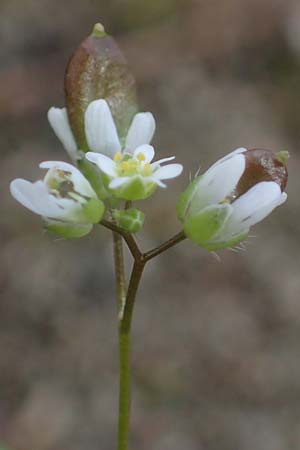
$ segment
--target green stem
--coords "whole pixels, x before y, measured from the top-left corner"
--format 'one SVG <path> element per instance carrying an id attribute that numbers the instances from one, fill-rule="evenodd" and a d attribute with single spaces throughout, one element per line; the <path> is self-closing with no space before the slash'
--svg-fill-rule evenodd
<path id="1" fill-rule="evenodd" d="M 135 261 L 132 272 L 127 294 L 123 316 L 119 323 L 119 352 L 120 370 L 119 393 L 119 412 L 118 435 L 118 450 L 127 450 L 128 445 L 130 414 L 131 392 L 130 361 L 130 338 L 132 317 L 134 302 L 142 274 L 145 263 L 142 261 Z"/>
<path id="2" fill-rule="evenodd" d="M 132 235 L 123 231 L 112 222 L 102 220 L 102 224 L 113 231 L 115 268 L 117 292 L 119 311 L 119 410 L 118 433 L 118 450 L 128 450 L 131 394 L 130 357 L 130 338 L 133 310 L 137 292 L 142 276 L 144 268 L 147 262 L 175 245 L 185 239 L 185 235 L 182 231 L 158 247 L 145 253 L 141 252 Z M 123 245 L 123 237 L 133 257 L 134 263 L 127 291 L 124 270 Z"/>
<path id="3" fill-rule="evenodd" d="M 128 446 L 129 426 L 130 413 L 131 393 L 131 386 L 130 363 L 130 332 L 124 333 L 119 326 L 119 355 L 120 367 L 119 390 L 119 410 L 118 433 L 118 450 L 127 450 Z"/>
<path id="4" fill-rule="evenodd" d="M 126 286 L 124 264 L 123 247 L 123 243 L 122 236 L 115 232 L 113 232 L 114 259 L 117 294 L 118 307 L 119 317 L 122 316 L 126 298 Z"/>

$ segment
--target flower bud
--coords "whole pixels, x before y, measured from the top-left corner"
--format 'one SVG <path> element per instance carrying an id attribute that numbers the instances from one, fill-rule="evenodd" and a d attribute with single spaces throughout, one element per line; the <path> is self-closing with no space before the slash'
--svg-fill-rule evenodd
<path id="1" fill-rule="evenodd" d="M 260 149 L 254 149 L 248 150 L 240 148 L 220 160 L 201 176 L 197 177 L 180 196 L 177 208 L 178 219 L 183 223 L 183 229 L 189 239 L 210 250 L 214 250 L 233 246 L 247 237 L 251 226 L 264 219 L 273 209 L 281 204 L 286 200 L 287 196 L 284 190 L 286 186 L 288 177 L 286 165 L 288 153 L 284 152 L 275 153 L 270 150 Z"/>
<path id="2" fill-rule="evenodd" d="M 80 45 L 71 58 L 66 70 L 65 81 L 65 87 L 66 103 L 69 121 L 78 146 L 82 151 L 88 151 L 88 146 L 85 133 L 84 116 L 86 110 L 88 106 L 93 100 L 104 99 L 108 104 L 116 124 L 119 137 L 124 140 L 131 121 L 137 109 L 136 100 L 135 83 L 132 75 L 122 53 L 112 37 L 108 36 L 105 32 L 102 24 L 96 24 L 91 35 L 86 38 Z"/>
<path id="3" fill-rule="evenodd" d="M 130 233 L 135 233 L 139 232 L 142 228 L 144 223 L 145 215 L 142 211 L 132 208 L 124 210 L 114 210 L 113 216 L 118 226 L 124 230 Z"/>

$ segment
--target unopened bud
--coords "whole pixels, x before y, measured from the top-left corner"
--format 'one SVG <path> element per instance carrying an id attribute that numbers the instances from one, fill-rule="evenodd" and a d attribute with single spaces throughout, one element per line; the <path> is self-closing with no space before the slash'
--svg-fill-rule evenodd
<path id="1" fill-rule="evenodd" d="M 142 211 L 132 208 L 124 210 L 114 210 L 113 216 L 118 226 L 124 230 L 130 233 L 135 233 L 139 232 L 142 228 L 144 223 L 145 215 Z"/>

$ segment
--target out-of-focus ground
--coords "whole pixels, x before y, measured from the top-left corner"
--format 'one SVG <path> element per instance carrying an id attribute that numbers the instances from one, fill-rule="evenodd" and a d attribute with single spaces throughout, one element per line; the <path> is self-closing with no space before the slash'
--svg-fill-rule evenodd
<path id="1" fill-rule="evenodd" d="M 47 123 L 46 113 L 50 105 L 64 105 L 62 80 L 68 57 L 97 20 L 103 22 L 109 32 L 114 33 L 127 56 L 138 81 L 141 109 L 153 111 L 157 120 L 156 147 L 161 157 L 175 154 L 185 167 L 184 175 L 143 205 L 147 215 L 147 226 L 139 238 L 143 248 L 150 248 L 178 230 L 174 209 L 177 197 L 200 164 L 205 168 L 216 159 L 239 146 L 290 150 L 289 201 L 254 230 L 245 252 L 220 251 L 221 262 L 191 243 L 184 242 L 148 266 L 136 308 L 133 335 L 133 360 L 134 382 L 131 450 L 295 450 L 300 448 L 300 227 L 299 223 L 300 161 L 300 6 L 298 0 L 181 0 L 114 0 L 106 1 L 0 0 L 0 77 L 1 164 L 0 345 L 0 441 L 15 450 L 114 450 L 116 442 L 117 368 L 116 310 L 114 294 L 110 234 L 100 228 L 84 239 L 71 241 L 57 240 L 43 233 L 39 219 L 16 203 L 8 193 L 9 181 L 17 176 L 35 180 L 41 175 L 37 164 L 43 160 L 68 159 Z"/>

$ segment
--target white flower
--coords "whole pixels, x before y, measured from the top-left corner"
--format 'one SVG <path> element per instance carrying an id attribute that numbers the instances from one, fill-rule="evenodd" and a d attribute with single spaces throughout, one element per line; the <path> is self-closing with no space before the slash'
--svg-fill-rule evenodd
<path id="1" fill-rule="evenodd" d="M 88 145 L 90 151 L 100 153 L 112 157 L 122 149 L 113 117 L 107 102 L 103 99 L 98 99 L 90 103 L 85 111 L 84 122 L 86 138 Z M 141 145 L 150 143 L 155 130 L 155 121 L 153 115 L 149 112 L 143 112 L 135 115 L 130 126 L 125 142 L 124 151 L 133 153 L 136 148 Z M 73 162 L 81 157 L 79 151 L 83 149 L 78 149 L 69 122 L 66 108 L 58 108 L 52 107 L 48 112 L 48 119 L 55 133 L 62 143 Z"/>
<path id="2" fill-rule="evenodd" d="M 60 225 L 71 224 L 75 224 L 79 226 L 77 230 L 80 235 L 82 235 L 81 230 L 85 235 L 92 227 L 91 223 L 97 223 L 102 217 L 104 210 L 103 203 L 99 200 L 87 179 L 83 176 L 79 170 L 70 164 L 63 162 L 48 161 L 40 164 L 40 168 L 48 170 L 43 180 L 39 180 L 33 183 L 23 179 L 16 179 L 11 182 L 10 189 L 12 196 L 24 206 L 33 212 L 42 216 L 47 227 L 59 228 Z"/>
<path id="3" fill-rule="evenodd" d="M 85 155 L 87 159 L 98 166 L 107 179 L 107 188 L 112 191 L 117 198 L 128 200 L 138 200 L 147 198 L 153 193 L 157 186 L 166 187 L 162 180 L 170 179 L 176 177 L 181 174 L 183 168 L 181 164 L 169 164 L 161 167 L 162 163 L 175 159 L 174 156 L 162 159 L 152 163 L 155 153 L 152 146 L 144 144 L 137 147 L 132 153 L 128 151 L 120 152 L 116 152 L 112 159 L 106 155 L 90 152 Z M 139 142 L 141 139 L 137 132 L 135 142 Z M 134 142 L 134 137 L 132 131 L 129 141 Z"/>
<path id="4" fill-rule="evenodd" d="M 284 151 L 276 154 L 269 150 L 254 149 L 250 150 L 240 148 L 220 160 L 201 176 L 195 179 L 181 196 L 178 205 L 178 216 L 183 223 L 184 231 L 189 238 L 200 245 L 212 250 L 235 245 L 247 236 L 251 227 L 262 220 L 271 213 L 273 209 L 285 202 L 287 195 L 284 191 L 287 179 L 286 161 L 282 162 Z"/>

